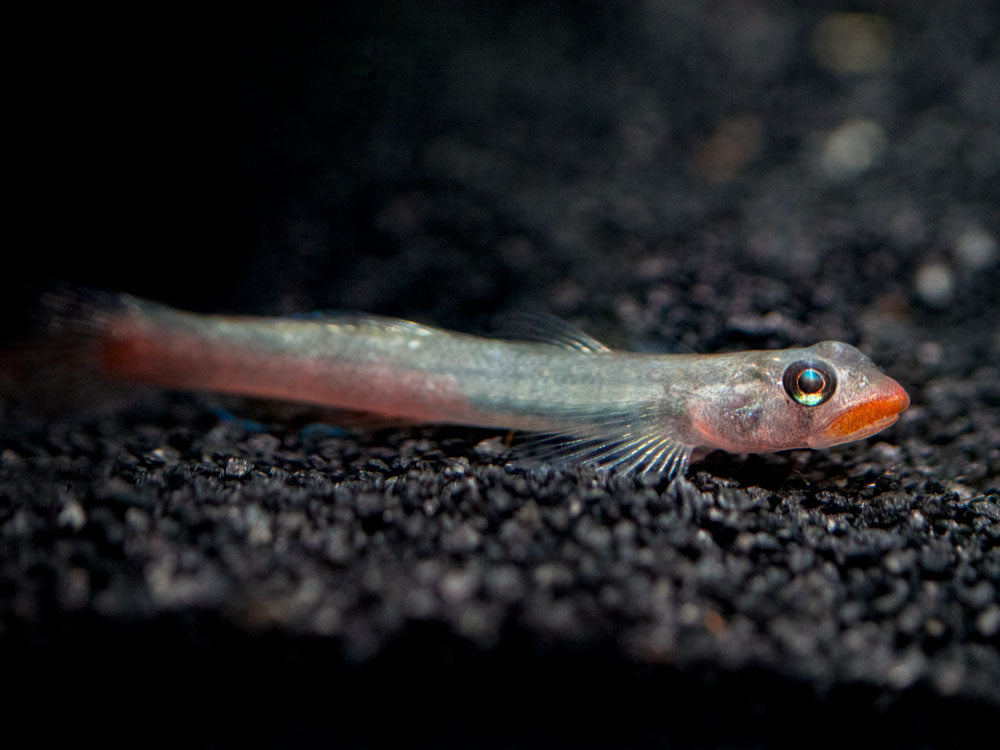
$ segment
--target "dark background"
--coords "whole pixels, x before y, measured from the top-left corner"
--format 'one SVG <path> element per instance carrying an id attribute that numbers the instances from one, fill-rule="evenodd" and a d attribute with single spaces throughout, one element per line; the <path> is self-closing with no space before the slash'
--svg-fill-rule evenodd
<path id="1" fill-rule="evenodd" d="M 600 2 L 564 3 L 412 3 L 383 1 L 264 12 L 237 4 L 21 13 L 10 111 L 14 227 L 3 284 L 10 321 L 32 303 L 24 282 L 62 281 L 130 292 L 194 310 L 278 314 L 333 307 L 403 316 L 462 330 L 487 331 L 497 315 L 518 308 L 550 310 L 623 349 L 713 351 L 843 340 L 858 346 L 908 389 L 914 406 L 884 435 L 827 452 L 709 457 L 681 484 L 623 482 L 575 469 L 526 475 L 507 469 L 484 432 L 449 428 L 340 435 L 291 421 L 226 419 L 208 398 L 172 393 L 100 417 L 57 419 L 10 406 L 0 413 L 0 620 L 6 680 L 34 712 L 11 712 L 40 735 L 62 728 L 100 736 L 179 737 L 197 744 L 368 745 L 399 737 L 414 745 L 549 746 L 836 744 L 960 745 L 997 716 L 1000 702 L 1000 343 L 997 296 L 1000 286 L 1000 12 L 988 3 Z M 870 49 L 854 69 L 837 52 Z"/>

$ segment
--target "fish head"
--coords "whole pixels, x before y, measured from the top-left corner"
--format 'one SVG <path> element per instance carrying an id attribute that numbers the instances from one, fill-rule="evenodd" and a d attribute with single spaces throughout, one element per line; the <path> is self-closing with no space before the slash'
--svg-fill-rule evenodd
<path id="1" fill-rule="evenodd" d="M 840 342 L 828 341 L 809 347 L 817 356 L 829 364 L 837 379 L 837 386 L 830 399 L 818 407 L 812 421 L 812 428 L 806 444 L 813 448 L 823 448 L 869 437 L 894 424 L 910 403 L 909 396 L 898 382 L 881 371 L 872 360 L 852 346 Z"/>
<path id="2" fill-rule="evenodd" d="M 692 425 L 702 445 L 734 452 L 766 452 L 799 448 L 823 448 L 868 437 L 892 425 L 909 405 L 909 396 L 898 382 L 881 371 L 872 360 L 854 347 L 841 342 L 825 341 L 809 347 L 722 355 L 713 369 L 724 369 L 714 376 L 716 380 L 729 382 L 727 389 L 705 384 L 692 408 Z"/>

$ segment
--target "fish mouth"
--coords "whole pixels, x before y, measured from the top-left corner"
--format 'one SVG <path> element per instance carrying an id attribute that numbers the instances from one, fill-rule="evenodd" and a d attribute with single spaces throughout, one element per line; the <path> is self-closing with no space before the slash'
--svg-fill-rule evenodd
<path id="1" fill-rule="evenodd" d="M 873 435 L 894 424 L 898 419 L 901 412 L 908 408 L 910 401 L 907 393 L 896 381 L 890 380 L 872 396 L 845 409 L 832 419 L 828 425 L 813 439 L 809 441 L 810 447 L 823 448 L 864 438 Z"/>

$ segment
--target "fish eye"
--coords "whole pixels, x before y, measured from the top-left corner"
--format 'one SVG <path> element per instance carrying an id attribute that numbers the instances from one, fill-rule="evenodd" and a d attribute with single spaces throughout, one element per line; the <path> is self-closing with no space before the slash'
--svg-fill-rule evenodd
<path id="1" fill-rule="evenodd" d="M 783 386 L 790 397 L 798 403 L 807 406 L 816 406 L 825 402 L 832 396 L 836 388 L 836 378 L 831 369 L 823 363 L 804 361 L 797 361 L 788 366 L 785 370 L 782 378 Z"/>

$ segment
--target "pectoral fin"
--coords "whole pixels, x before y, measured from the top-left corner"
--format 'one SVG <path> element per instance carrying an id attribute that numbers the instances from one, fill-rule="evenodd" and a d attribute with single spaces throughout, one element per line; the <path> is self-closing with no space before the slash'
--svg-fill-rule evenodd
<path id="1" fill-rule="evenodd" d="M 683 473 L 686 469 L 694 447 L 680 442 L 663 431 L 659 411 L 653 408 L 636 412 L 627 410 L 609 414 L 582 411 L 559 419 L 559 428 L 547 433 L 529 436 L 525 442 L 531 455 L 543 461 L 557 463 L 567 462 L 582 463 L 603 470 L 613 470 L 619 475 L 665 474 L 668 478 Z"/>

